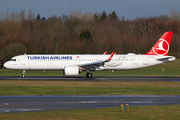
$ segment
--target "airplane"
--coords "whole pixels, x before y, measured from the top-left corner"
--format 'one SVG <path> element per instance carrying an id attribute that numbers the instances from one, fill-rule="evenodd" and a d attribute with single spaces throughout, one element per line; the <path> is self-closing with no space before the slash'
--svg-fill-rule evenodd
<path id="1" fill-rule="evenodd" d="M 28 54 L 20 55 L 13 57 L 8 61 L 4 64 L 4 67 L 8 69 L 19 70 L 23 70 L 22 77 L 25 77 L 25 71 L 28 70 L 63 70 L 63 74 L 68 76 L 72 76 L 79 75 L 80 72 L 87 71 L 86 75 L 87 79 L 92 77 L 91 71 L 108 70 L 129 70 L 143 68 L 152 66 L 165 63 L 177 59 L 173 56 L 168 56 L 171 40 L 173 33 L 174 32 L 165 32 L 162 36 L 157 42 L 150 50 L 150 51 L 144 54 L 136 54 L 132 53 L 124 54 L 115 54 L 115 52 L 114 52 L 110 55 L 105 53 L 101 55 L 99 54 L 84 55 L 72 54 L 45 54 L 37 55 L 39 54 L 32 55 L 34 54 Z"/>

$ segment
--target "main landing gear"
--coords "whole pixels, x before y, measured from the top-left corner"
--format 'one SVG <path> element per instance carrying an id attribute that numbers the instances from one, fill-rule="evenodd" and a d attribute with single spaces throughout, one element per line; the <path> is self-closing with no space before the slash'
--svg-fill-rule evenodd
<path id="1" fill-rule="evenodd" d="M 92 78 L 92 74 L 88 72 L 87 71 L 86 77 L 88 78 Z"/>
<path id="2" fill-rule="evenodd" d="M 23 70 L 22 77 L 25 77 L 25 72 L 27 71 Z"/>

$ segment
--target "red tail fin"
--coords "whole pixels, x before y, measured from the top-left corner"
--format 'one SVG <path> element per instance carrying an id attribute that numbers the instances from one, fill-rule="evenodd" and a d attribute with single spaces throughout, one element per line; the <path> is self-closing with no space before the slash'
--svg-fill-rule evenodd
<path id="1" fill-rule="evenodd" d="M 154 55 L 167 56 L 168 54 L 168 53 L 170 46 L 171 40 L 173 33 L 174 32 L 165 32 L 163 35 L 152 48 L 149 52 L 144 55 Z"/>

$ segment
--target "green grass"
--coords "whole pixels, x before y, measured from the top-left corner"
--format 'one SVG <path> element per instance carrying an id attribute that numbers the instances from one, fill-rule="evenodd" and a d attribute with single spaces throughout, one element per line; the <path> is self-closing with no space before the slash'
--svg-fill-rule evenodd
<path id="1" fill-rule="evenodd" d="M 160 65 L 150 67 L 141 69 L 134 70 L 122 71 L 113 71 L 115 72 L 109 71 L 100 71 L 92 72 L 93 76 L 180 76 L 180 59 L 177 59 L 177 60 Z M 59 76 L 63 75 L 62 71 L 30 71 L 26 71 L 26 76 Z M 15 70 L 1 69 L 0 70 L 0 76 L 18 76 L 22 75 L 22 71 Z M 85 76 L 86 72 L 84 72 L 79 75 L 84 76 Z M 164 72 L 163 70 L 164 68 Z"/>
<path id="2" fill-rule="evenodd" d="M 95 109 L 79 110 L 56 111 L 36 112 L 16 113 L 10 113 L 0 114 L 0 119 L 3 120 L 15 120 L 41 120 L 39 119 L 46 120 L 91 120 L 130 120 L 128 119 L 135 120 L 160 120 L 179 120 L 180 118 L 180 105 L 165 105 L 163 106 L 151 106 L 135 107 L 131 107 L 130 105 L 130 112 L 123 112 L 122 114 L 120 107 L 114 108 Z"/>
<path id="3" fill-rule="evenodd" d="M 109 95 L 110 92 L 112 96 L 113 95 L 180 95 L 180 82 L 165 82 L 137 81 L 133 82 L 125 81 L 38 81 L 18 80 L 1 80 L 0 83 L 0 95 Z"/>

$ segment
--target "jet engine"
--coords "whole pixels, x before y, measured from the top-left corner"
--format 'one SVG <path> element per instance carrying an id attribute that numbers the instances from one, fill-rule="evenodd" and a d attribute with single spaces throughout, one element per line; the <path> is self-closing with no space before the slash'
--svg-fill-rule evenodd
<path id="1" fill-rule="evenodd" d="M 66 75 L 79 75 L 79 67 L 77 66 L 65 66 L 64 69 L 63 74 Z"/>

